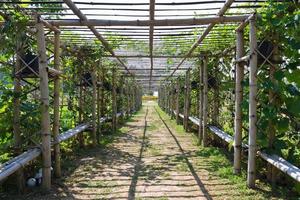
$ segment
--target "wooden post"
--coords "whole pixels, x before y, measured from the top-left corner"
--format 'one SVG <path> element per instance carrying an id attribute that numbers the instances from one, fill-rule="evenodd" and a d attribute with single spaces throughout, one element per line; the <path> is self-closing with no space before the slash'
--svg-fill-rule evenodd
<path id="1" fill-rule="evenodd" d="M 241 170 L 241 155 L 242 133 L 242 109 L 241 105 L 243 100 L 243 92 L 242 83 L 244 75 L 244 67 L 243 63 L 239 62 L 236 65 L 235 74 L 236 72 L 235 78 L 236 76 L 235 85 L 235 121 L 234 128 L 235 126 L 234 143 L 234 173 L 236 174 L 240 174 Z M 244 47 L 244 35 L 243 31 L 237 31 L 236 44 L 236 59 L 238 59 L 244 56 L 245 52 Z"/>
<path id="2" fill-rule="evenodd" d="M 123 89 L 124 84 L 124 80 L 123 76 L 120 77 L 120 81 L 119 85 L 120 83 L 120 88 L 119 99 L 121 100 L 120 107 L 120 111 L 122 114 L 122 119 L 123 121 L 124 106 L 124 97 L 123 92 L 124 94 L 124 87 Z"/>
<path id="3" fill-rule="evenodd" d="M 23 52 L 23 48 L 22 43 L 21 41 L 17 41 L 16 54 L 16 60 L 14 72 L 14 86 L 13 107 L 13 126 L 14 142 L 14 146 L 15 152 L 18 156 L 22 152 L 21 147 L 22 142 L 21 139 L 21 130 L 20 125 L 21 127 L 20 118 L 21 113 L 20 108 L 20 102 L 21 88 L 20 79 L 15 72 L 18 72 L 21 68 L 21 62 L 22 62 L 20 58 L 22 56 Z M 17 181 L 18 191 L 20 194 L 24 192 L 25 187 L 25 183 L 23 167 L 21 169 L 17 171 Z"/>
<path id="4" fill-rule="evenodd" d="M 100 75 L 101 88 L 100 91 L 100 116 L 103 117 L 104 117 L 105 113 L 105 101 L 104 94 L 105 96 L 104 91 L 105 93 L 104 88 L 104 87 L 103 83 L 104 85 L 105 75 L 105 71 L 104 66 L 101 66 Z M 102 127 L 101 125 L 100 128 Z"/>
<path id="5" fill-rule="evenodd" d="M 202 140 L 202 144 L 204 147 L 207 146 L 207 117 L 208 99 L 207 95 L 208 93 L 208 84 L 207 67 L 207 58 L 206 54 L 203 58 L 203 105 L 202 112 L 203 110 L 202 129 L 203 127 L 202 133 L 203 137 Z"/>
<path id="6" fill-rule="evenodd" d="M 60 123 L 59 124 L 60 116 L 59 108 L 60 100 L 60 77 L 56 76 L 54 80 L 54 116 L 53 129 L 54 149 L 54 158 L 55 162 L 54 169 L 54 173 L 56 177 L 61 177 L 61 168 L 60 151 L 60 147 L 58 139 Z M 55 31 L 54 36 L 54 67 L 56 70 L 60 70 L 60 33 Z"/>
<path id="7" fill-rule="evenodd" d="M 99 68 L 101 68 L 101 57 L 99 60 L 98 66 L 96 72 L 97 70 L 97 84 L 96 82 L 97 88 L 97 141 L 98 145 L 100 141 L 101 127 L 100 129 L 101 125 L 100 123 L 101 113 L 101 103 L 100 99 L 101 95 L 101 85 L 103 85 L 99 83 L 101 83 L 101 77 Z"/>
<path id="8" fill-rule="evenodd" d="M 214 73 L 215 85 L 211 86 L 214 88 L 213 104 L 212 119 L 212 123 L 217 126 L 219 123 L 219 119 L 218 121 L 219 115 L 219 110 L 220 106 L 219 99 L 219 88 L 218 65 L 215 65 L 214 68 Z"/>
<path id="9" fill-rule="evenodd" d="M 171 93 L 171 84 L 170 82 L 167 86 L 167 93 L 166 91 L 167 97 L 167 105 L 168 103 L 167 113 L 170 117 L 171 113 L 171 98 L 172 100 Z"/>
<path id="10" fill-rule="evenodd" d="M 199 117 L 199 121 L 198 134 L 199 144 L 202 143 L 203 139 L 203 128 L 202 124 L 203 120 L 203 59 L 204 58 L 200 57 L 199 74 L 199 95 L 198 99 L 199 103 L 199 113 L 198 111 Z"/>
<path id="11" fill-rule="evenodd" d="M 180 87 L 180 82 L 179 78 L 177 78 L 176 83 L 176 123 L 178 124 L 180 123 L 179 112 L 180 112 L 179 109 L 179 103 Z"/>
<path id="12" fill-rule="evenodd" d="M 274 126 L 273 119 L 269 119 L 268 123 L 268 127 L 267 132 L 268 130 L 268 147 L 270 150 L 274 150 L 274 143 L 276 135 L 276 127 Z M 274 166 L 269 163 L 267 165 L 267 177 L 273 187 L 276 183 L 276 178 L 277 170 Z M 280 57 L 278 43 L 278 35 L 274 33 L 274 40 L 275 38 L 273 53 L 272 58 L 271 60 L 276 63 L 280 62 Z M 270 89 L 269 92 L 268 96 L 269 104 L 273 106 L 273 107 L 277 106 L 278 103 L 277 98 L 278 98 L 276 92 L 272 89 Z M 277 71 L 277 66 L 273 64 L 270 64 L 269 73 L 269 78 L 272 83 L 272 84 L 276 85 L 278 84 L 274 76 L 274 75 L 278 70 Z"/>
<path id="13" fill-rule="evenodd" d="M 117 110 L 116 93 L 116 70 L 117 69 L 113 68 L 112 75 L 112 127 L 113 133 L 115 133 L 117 128 Z"/>
<path id="14" fill-rule="evenodd" d="M 51 138 L 50 127 L 49 104 L 49 92 L 47 67 L 47 61 L 46 48 L 44 30 L 43 24 L 37 16 L 36 31 L 37 29 L 37 44 L 39 60 L 39 75 L 40 81 L 41 103 L 41 125 L 42 147 L 43 168 L 42 173 L 43 178 L 42 185 L 44 190 L 49 191 L 51 188 Z"/>
<path id="15" fill-rule="evenodd" d="M 131 112 L 130 111 L 130 87 L 128 79 L 126 82 L 127 87 L 126 88 L 127 105 L 125 106 L 127 106 L 126 111 L 127 109 L 126 113 L 127 115 L 127 119 L 129 117 Z"/>
<path id="16" fill-rule="evenodd" d="M 250 29 L 249 33 L 250 45 L 250 56 L 251 54 L 249 65 L 249 121 L 249 138 L 248 161 L 248 170 L 247 183 L 248 187 L 253 188 L 255 187 L 255 179 L 256 151 L 256 138 L 257 128 L 256 124 L 257 120 L 257 102 L 256 98 L 257 94 L 257 55 L 256 51 L 257 47 L 256 28 L 256 18 L 252 18 L 249 23 Z"/>
<path id="17" fill-rule="evenodd" d="M 190 107 L 190 70 L 191 69 L 187 70 L 185 80 L 185 86 L 184 107 L 184 128 L 187 132 L 188 130 L 189 113 Z"/>
<path id="18" fill-rule="evenodd" d="M 83 121 L 83 85 L 82 85 L 83 83 L 81 73 L 80 75 L 80 79 L 79 83 L 80 81 L 79 92 L 79 109 L 78 118 L 79 118 L 78 120 L 80 125 Z M 82 148 L 84 146 L 84 142 L 83 133 L 79 133 L 78 136 L 79 146 Z"/>
<path id="19" fill-rule="evenodd" d="M 92 69 L 92 91 L 93 89 L 92 98 L 92 143 L 93 147 L 95 147 L 97 143 L 97 123 L 96 125 L 97 119 L 96 119 L 97 117 L 96 110 L 98 109 L 96 108 L 97 102 L 97 79 L 95 66 L 93 64 Z"/>

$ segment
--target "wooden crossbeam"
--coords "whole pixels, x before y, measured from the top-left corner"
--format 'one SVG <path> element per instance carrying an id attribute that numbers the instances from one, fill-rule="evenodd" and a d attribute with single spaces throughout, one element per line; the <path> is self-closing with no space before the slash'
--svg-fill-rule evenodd
<path id="1" fill-rule="evenodd" d="M 149 25 L 158 26 L 181 26 L 200 25 L 204 25 L 212 23 L 220 23 L 241 22 L 247 19 L 251 15 L 241 15 L 221 16 L 223 15 L 217 16 L 205 17 L 193 18 L 171 19 L 148 20 L 127 20 L 129 21 L 121 20 L 109 20 L 91 19 L 87 19 L 85 15 L 83 15 L 80 10 L 76 7 L 77 9 L 81 14 L 80 16 L 85 18 L 76 19 L 60 20 L 48 20 L 48 24 L 49 23 L 55 26 L 93 26 L 91 27 L 98 26 L 151 26 Z M 29 21 L 28 25 L 34 25 L 35 21 Z M 75 7 L 75 4 L 70 0 L 63 0 L 66 2 L 71 2 Z M 0 24 L 4 22 L 0 22 Z"/>

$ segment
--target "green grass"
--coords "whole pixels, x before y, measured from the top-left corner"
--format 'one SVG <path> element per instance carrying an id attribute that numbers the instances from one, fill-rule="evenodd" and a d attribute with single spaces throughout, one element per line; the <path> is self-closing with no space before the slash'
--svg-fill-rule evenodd
<path id="1" fill-rule="evenodd" d="M 243 200 L 246 199 L 295 199 L 299 200 L 300 198 L 293 196 L 289 196 L 287 190 L 281 187 L 276 187 L 273 191 L 270 185 L 259 180 L 256 181 L 257 189 L 253 190 L 248 188 L 246 184 L 247 177 L 246 170 L 242 170 L 242 174 L 238 176 L 233 174 L 233 169 L 231 160 L 228 159 L 230 153 L 223 149 L 216 147 L 206 147 L 204 148 L 198 145 L 198 141 L 196 135 L 192 133 L 186 133 L 181 125 L 177 125 L 175 120 L 171 120 L 170 116 L 169 116 L 157 106 L 155 106 L 156 109 L 170 128 L 180 135 L 185 134 L 189 134 L 191 137 L 193 145 L 197 145 L 199 150 L 196 153 L 197 157 L 194 166 L 195 168 L 199 167 L 203 168 L 209 172 L 209 178 L 218 177 L 222 180 L 230 181 L 229 182 L 230 185 L 234 185 L 237 189 L 239 193 L 243 195 Z M 189 171 L 188 167 L 181 158 L 175 158 L 177 159 L 172 158 L 173 161 L 178 161 L 182 160 L 182 162 L 179 162 L 176 166 L 177 169 L 181 171 Z M 242 197 L 235 198 L 234 196 L 228 199 L 239 199 Z"/>

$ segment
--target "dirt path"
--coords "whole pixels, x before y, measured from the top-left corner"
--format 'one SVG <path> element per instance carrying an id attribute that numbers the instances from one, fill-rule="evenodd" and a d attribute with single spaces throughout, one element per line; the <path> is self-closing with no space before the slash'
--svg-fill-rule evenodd
<path id="1" fill-rule="evenodd" d="M 44 196 L 36 195 L 29 195 L 26 199 L 82 199 L 158 199 L 162 200 L 175 199 L 262 199 L 263 195 L 257 195 L 255 191 L 241 192 L 236 184 L 233 184 L 228 180 L 214 175 L 207 170 L 212 167 L 219 167 L 211 164 L 206 156 L 198 155 L 199 147 L 196 146 L 191 133 L 180 133 L 173 128 L 156 110 L 157 103 L 152 102 L 147 102 L 139 113 L 121 129 L 122 133 L 109 145 L 104 148 L 89 149 L 75 161 L 76 167 L 72 173 L 59 184 L 55 184 L 53 191 L 49 194 Z"/>

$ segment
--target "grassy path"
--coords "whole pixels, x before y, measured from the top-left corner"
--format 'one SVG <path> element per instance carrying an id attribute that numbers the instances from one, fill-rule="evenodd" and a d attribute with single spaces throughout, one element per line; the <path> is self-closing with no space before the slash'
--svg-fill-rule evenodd
<path id="1" fill-rule="evenodd" d="M 173 199 L 244 199 L 274 199 L 270 196 L 269 187 L 263 187 L 259 190 L 251 190 L 246 188 L 244 177 L 231 176 L 231 164 L 225 157 L 221 150 L 214 148 L 208 148 L 202 149 L 196 145 L 197 142 L 191 133 L 186 133 L 158 108 L 156 103 L 152 102 L 146 102 L 141 110 L 128 122 L 121 128 L 119 133 L 114 136 L 106 136 L 103 140 L 103 146 L 96 148 L 83 150 L 73 161 L 66 163 L 72 172 L 67 175 L 64 179 L 56 182 L 50 194 L 41 196 L 39 193 L 32 193 L 25 197 L 7 196 L 6 199 L 28 199 L 32 200 L 53 199 L 140 199 L 158 199 L 162 200 Z"/>

